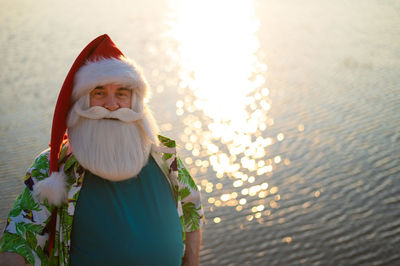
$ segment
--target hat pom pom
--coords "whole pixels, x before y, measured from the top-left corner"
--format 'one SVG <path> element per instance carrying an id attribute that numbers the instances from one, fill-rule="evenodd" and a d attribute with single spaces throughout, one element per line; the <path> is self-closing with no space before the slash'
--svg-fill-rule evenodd
<path id="1" fill-rule="evenodd" d="M 35 196 L 40 200 L 38 201 L 43 201 L 47 199 L 49 203 L 59 207 L 63 202 L 66 202 L 67 198 L 67 186 L 66 182 L 67 178 L 65 174 L 61 171 L 62 172 L 54 172 L 47 178 L 37 183 L 34 188 L 34 192 Z"/>

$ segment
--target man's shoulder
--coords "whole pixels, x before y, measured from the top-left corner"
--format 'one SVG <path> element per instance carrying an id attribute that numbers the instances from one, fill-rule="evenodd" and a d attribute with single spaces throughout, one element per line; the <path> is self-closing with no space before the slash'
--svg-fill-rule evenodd
<path id="1" fill-rule="evenodd" d="M 33 177 L 34 177 L 39 180 L 48 177 L 49 167 L 49 159 L 50 149 L 48 148 L 37 155 L 34 160 L 30 168 L 28 169 L 28 173 Z"/>
<path id="2" fill-rule="evenodd" d="M 33 162 L 31 166 L 28 170 L 28 174 L 40 181 L 41 180 L 48 177 L 49 176 L 50 154 L 50 148 L 47 148 L 41 152 L 35 157 Z M 70 154 L 69 145 L 68 141 L 63 141 L 59 156 L 59 163 L 61 162 L 65 162 L 65 161 Z"/>

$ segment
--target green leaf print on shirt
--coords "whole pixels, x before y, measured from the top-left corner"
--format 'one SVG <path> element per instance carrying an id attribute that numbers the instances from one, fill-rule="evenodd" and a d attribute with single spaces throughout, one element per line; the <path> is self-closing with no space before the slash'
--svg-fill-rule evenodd
<path id="1" fill-rule="evenodd" d="M 189 202 L 185 203 L 183 203 L 182 207 L 184 219 L 185 223 L 188 228 L 190 228 L 190 231 L 194 231 L 199 229 L 199 224 L 200 216 L 196 208 L 194 204 L 195 203 Z"/>
<path id="2" fill-rule="evenodd" d="M 67 160 L 65 163 L 64 168 L 64 172 L 68 171 L 72 165 L 74 165 L 77 161 L 75 157 L 71 155 Z"/>
<path id="3" fill-rule="evenodd" d="M 39 181 L 49 176 L 48 172 L 49 166 L 48 157 L 47 159 L 48 153 L 49 152 L 45 152 L 37 157 L 32 167 L 31 176 L 37 178 L 38 182 Z"/>
<path id="4" fill-rule="evenodd" d="M 189 188 L 187 187 L 184 188 L 180 191 L 181 199 L 182 200 L 186 198 L 186 197 L 190 195 L 191 192 Z"/>
<path id="5" fill-rule="evenodd" d="M 20 203 L 21 209 L 28 209 L 32 211 L 39 211 L 41 210 L 40 205 L 36 202 L 34 200 L 32 196 L 31 191 L 27 188 L 25 188 L 24 192 L 22 195 Z"/>
<path id="6" fill-rule="evenodd" d="M 58 162 L 61 163 L 61 162 L 67 154 L 68 148 L 68 146 L 67 145 L 63 145 L 59 154 Z"/>
<path id="7" fill-rule="evenodd" d="M 39 205 L 39 204 L 34 201 L 30 191 L 28 188 L 25 188 L 23 193 L 18 196 L 16 200 L 13 208 L 9 215 L 11 217 L 15 217 L 19 215 L 20 215 L 23 210 L 36 211 L 40 211 L 41 209 Z M 26 213 L 25 215 L 32 215 L 27 213 Z M 27 218 L 29 217 L 24 217 Z"/>
<path id="8" fill-rule="evenodd" d="M 174 148 L 176 147 L 176 143 L 175 141 L 163 136 L 159 135 L 158 136 L 158 137 L 161 143 L 165 146 L 170 148 Z"/>
<path id="9" fill-rule="evenodd" d="M 44 227 L 40 225 L 36 224 L 26 223 L 16 223 L 16 229 L 18 233 L 22 235 L 27 233 L 28 232 L 32 232 L 40 234 L 43 231 Z"/>
<path id="10" fill-rule="evenodd" d="M 186 185 L 189 185 L 190 188 L 196 191 L 198 190 L 197 186 L 194 181 L 190 174 L 179 157 L 177 157 L 177 165 L 179 174 L 178 176 L 178 180 L 182 183 Z"/>
<path id="11" fill-rule="evenodd" d="M 34 265 L 35 259 L 34 261 L 34 256 L 31 248 L 28 244 L 27 241 L 18 235 L 5 232 L 3 236 L 2 246 L 0 248 L 0 252 L 7 251 L 15 251 L 15 252 L 20 254 L 25 257 L 26 260 L 32 265 Z"/>

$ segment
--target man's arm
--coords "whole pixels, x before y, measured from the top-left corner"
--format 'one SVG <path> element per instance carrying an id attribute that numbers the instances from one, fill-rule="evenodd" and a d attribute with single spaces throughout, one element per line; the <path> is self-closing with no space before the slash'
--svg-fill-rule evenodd
<path id="1" fill-rule="evenodd" d="M 51 216 L 51 211 L 50 206 L 46 203 L 39 201 L 33 192 L 33 188 L 38 181 L 48 177 L 47 173 L 48 161 L 47 156 L 48 152 L 44 152 L 38 156 L 32 166 L 29 168 L 24 181 L 25 187 L 16 199 L 12 208 L 9 213 L 3 235 L 0 240 L 0 265 L 8 265 L 7 262 L 17 266 L 20 261 L 24 266 L 26 261 L 32 265 L 41 264 L 41 262 L 46 261 L 46 255 L 43 251 L 47 238 L 47 234 L 42 234 L 47 223 Z"/>
<path id="2" fill-rule="evenodd" d="M 202 235 L 201 229 L 191 232 L 186 232 L 186 241 L 185 239 L 186 247 L 184 256 L 182 260 L 182 266 L 195 266 L 199 265 L 200 245 L 201 245 Z"/>
<path id="3" fill-rule="evenodd" d="M 0 265 L 5 266 L 26 266 L 24 257 L 17 253 L 9 252 L 2 252 L 4 253 L 0 253 Z"/>

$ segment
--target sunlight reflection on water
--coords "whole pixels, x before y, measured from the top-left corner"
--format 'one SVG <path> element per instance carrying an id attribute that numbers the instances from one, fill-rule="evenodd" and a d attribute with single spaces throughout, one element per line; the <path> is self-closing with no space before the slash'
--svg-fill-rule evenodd
<path id="1" fill-rule="evenodd" d="M 318 1 L 226 0 L 194 2 L 190 0 L 106 1 L 6 1 L 0 10 L 0 33 L 2 62 L 0 74 L 1 96 L 0 183 L 0 224 L 5 225 L 6 214 L 23 186 L 24 171 L 37 153 L 47 146 L 55 100 L 66 73 L 79 52 L 91 39 L 108 32 L 124 52 L 142 66 L 154 93 L 150 103 L 163 134 L 177 140 L 179 152 L 201 188 L 206 219 L 201 250 L 201 265 L 357 265 L 368 264 L 393 265 L 400 260 L 398 249 L 400 241 L 399 182 L 400 167 L 399 94 L 399 2 L 392 0 Z"/>
<path id="2" fill-rule="evenodd" d="M 171 35 L 178 43 L 178 55 L 180 67 L 180 91 L 185 97 L 176 103 L 176 114 L 183 119 L 185 126 L 181 139 L 187 151 L 191 152 L 192 157 L 187 157 L 185 161 L 193 175 L 205 173 L 210 166 L 217 178 L 203 179 L 199 187 L 208 194 L 213 193 L 207 200 L 216 207 L 225 206 L 234 207 L 239 213 L 246 206 L 253 214 L 244 217 L 249 221 L 270 213 L 266 206 L 278 208 L 279 195 L 261 203 L 255 200 L 256 206 L 247 206 L 249 201 L 245 198 L 256 197 L 263 199 L 278 192 L 278 187 L 268 188 L 268 183 L 264 182 L 267 175 L 271 174 L 276 165 L 287 159 L 277 155 L 270 159 L 267 147 L 284 140 L 284 134 L 280 133 L 275 137 L 264 137 L 263 132 L 275 122 L 268 114 L 271 104 L 265 77 L 267 67 L 258 57 L 259 41 L 256 35 L 259 25 L 252 1 L 208 1 L 208 3 L 194 1 L 177 1 L 171 21 Z M 213 184 L 219 179 L 224 179 L 229 178 L 234 188 L 228 193 L 214 191 L 222 189 L 222 183 Z M 222 222 L 221 217 L 214 217 L 214 223 Z M 221 10 L 224 10 L 224 16 L 221 20 Z M 213 8 L 208 9 L 212 2 Z M 223 8 L 229 5 L 229 9 Z"/>

